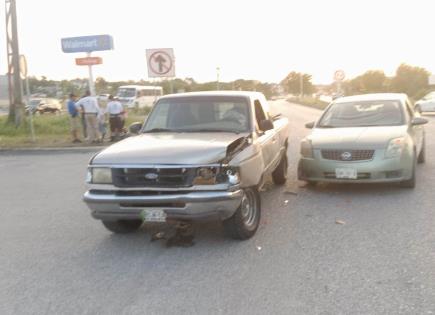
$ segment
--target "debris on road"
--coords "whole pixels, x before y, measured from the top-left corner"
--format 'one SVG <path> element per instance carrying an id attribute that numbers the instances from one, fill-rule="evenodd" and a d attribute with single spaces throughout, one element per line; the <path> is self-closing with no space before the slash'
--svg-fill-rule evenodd
<path id="1" fill-rule="evenodd" d="M 158 240 L 166 239 L 165 234 L 163 231 L 158 231 L 160 232 L 154 233 L 151 237 L 151 242 Z"/>
<path id="2" fill-rule="evenodd" d="M 256 246 L 258 251 L 261 251 L 262 247 L 260 246 Z"/>
<path id="3" fill-rule="evenodd" d="M 192 224 L 187 223 L 183 222 L 177 222 L 175 226 L 175 233 L 169 233 L 162 231 L 157 232 L 152 235 L 150 241 L 153 242 L 157 240 L 166 240 L 166 247 L 190 247 L 195 245 Z"/>
<path id="4" fill-rule="evenodd" d="M 336 219 L 335 223 L 340 225 L 344 225 L 347 223 L 344 221 Z"/>
<path id="5" fill-rule="evenodd" d="M 284 203 L 286 205 L 290 202 L 287 200 L 285 200 Z"/>

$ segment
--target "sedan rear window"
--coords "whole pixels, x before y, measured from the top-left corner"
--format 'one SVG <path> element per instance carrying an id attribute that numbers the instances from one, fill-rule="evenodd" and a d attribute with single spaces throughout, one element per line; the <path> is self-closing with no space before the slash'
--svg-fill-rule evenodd
<path id="1" fill-rule="evenodd" d="M 399 101 L 366 101 L 362 102 L 358 102 L 336 103 L 332 104 L 323 115 L 317 127 L 329 128 L 336 127 L 354 127 L 377 126 L 385 126 L 404 125 L 404 120 L 402 106 Z"/>

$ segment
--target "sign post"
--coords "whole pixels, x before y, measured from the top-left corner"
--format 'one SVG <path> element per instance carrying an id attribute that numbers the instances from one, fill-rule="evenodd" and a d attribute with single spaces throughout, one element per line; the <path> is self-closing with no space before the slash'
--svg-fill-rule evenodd
<path id="1" fill-rule="evenodd" d="M 92 68 L 93 65 L 102 64 L 102 58 L 98 57 L 91 57 L 91 53 L 94 51 L 98 51 L 113 50 L 113 40 L 112 36 L 108 35 L 97 35 L 93 36 L 88 36 L 65 38 L 61 39 L 61 43 L 63 52 L 68 53 L 86 52 L 87 56 L 86 58 L 76 58 L 76 65 L 84 65 L 88 66 L 89 78 L 89 88 L 91 95 L 95 95 L 95 91 Z"/>
<path id="2" fill-rule="evenodd" d="M 337 86 L 337 92 L 335 93 L 340 94 L 341 92 L 341 83 L 345 78 L 345 72 L 342 70 L 336 70 L 334 74 L 334 81 L 336 82 Z"/>

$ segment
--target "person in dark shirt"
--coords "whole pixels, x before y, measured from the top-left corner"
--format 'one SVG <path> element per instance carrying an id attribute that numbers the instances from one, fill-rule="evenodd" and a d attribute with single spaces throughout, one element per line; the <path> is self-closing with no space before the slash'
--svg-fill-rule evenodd
<path id="1" fill-rule="evenodd" d="M 80 125 L 79 116 L 79 112 L 76 106 L 76 97 L 72 92 L 69 96 L 69 99 L 67 103 L 67 107 L 70 118 L 70 122 L 72 138 L 73 138 L 72 142 L 75 143 L 80 143 L 81 141 L 78 136 L 79 132 Z"/>

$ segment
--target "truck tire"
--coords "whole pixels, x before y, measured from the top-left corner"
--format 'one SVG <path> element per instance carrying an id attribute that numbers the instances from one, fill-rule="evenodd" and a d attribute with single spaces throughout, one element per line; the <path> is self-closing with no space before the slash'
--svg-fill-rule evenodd
<path id="1" fill-rule="evenodd" d="M 122 220 L 110 221 L 102 220 L 102 222 L 105 227 L 105 228 L 114 233 L 121 234 L 131 233 L 137 231 L 141 226 L 143 222 L 142 220 Z"/>
<path id="2" fill-rule="evenodd" d="M 272 173 L 272 179 L 275 185 L 283 185 L 286 183 L 287 177 L 288 165 L 288 161 L 286 153 L 282 156 L 282 157 L 280 162 L 277 167 Z"/>
<path id="3" fill-rule="evenodd" d="M 425 138 L 423 138 L 423 142 L 421 150 L 418 156 L 417 162 L 420 164 L 425 163 L 425 153 L 426 149 Z"/>
<path id="4" fill-rule="evenodd" d="M 260 220 L 261 214 L 261 201 L 260 196 L 256 188 L 244 188 L 244 195 L 241 204 L 232 217 L 224 221 L 223 224 L 227 234 L 233 239 L 244 240 L 251 238 L 256 232 L 258 228 Z"/>
<path id="5" fill-rule="evenodd" d="M 408 188 L 415 188 L 416 184 L 416 165 L 417 159 L 414 157 L 412 169 L 412 175 L 410 179 L 408 180 L 402 181 L 400 184 L 401 187 Z"/>

